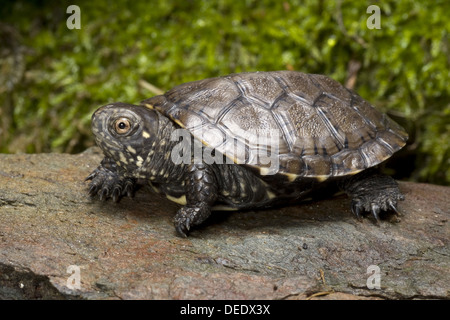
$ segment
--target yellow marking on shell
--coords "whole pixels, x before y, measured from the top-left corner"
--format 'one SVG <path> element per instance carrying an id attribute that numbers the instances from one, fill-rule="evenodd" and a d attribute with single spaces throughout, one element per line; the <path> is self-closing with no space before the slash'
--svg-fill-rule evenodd
<path id="1" fill-rule="evenodd" d="M 350 172 L 345 172 L 345 174 L 338 175 L 341 176 L 355 175 L 357 174 L 366 169 L 358 169 L 360 170 L 348 171 Z"/>
<path id="2" fill-rule="evenodd" d="M 298 176 L 299 175 L 288 173 L 283 174 L 286 175 L 288 179 L 289 183 L 290 182 L 296 181 L 295 180 Z"/>
<path id="3" fill-rule="evenodd" d="M 327 175 L 319 175 L 314 177 L 320 182 L 322 182 L 328 179 L 330 177 Z"/>
<path id="4" fill-rule="evenodd" d="M 263 175 L 268 175 L 270 172 L 269 168 L 264 167 L 260 167 L 259 170 L 260 170 L 260 174 Z"/>
<path id="5" fill-rule="evenodd" d="M 150 134 L 148 132 L 144 131 L 143 130 L 142 136 L 147 139 L 150 138 Z"/>
<path id="6" fill-rule="evenodd" d="M 127 149 L 130 153 L 135 154 L 136 154 L 136 151 L 133 147 L 129 146 L 128 145 Z"/>
<path id="7" fill-rule="evenodd" d="M 150 104 L 146 103 L 143 105 L 148 108 L 153 110 L 154 108 L 154 106 Z"/>
<path id="8" fill-rule="evenodd" d="M 174 197 L 166 194 L 167 199 L 169 199 L 169 200 L 182 205 L 186 205 L 187 203 L 186 197 L 185 195 L 181 195 L 183 196 L 176 198 L 178 197 Z"/>
<path id="9" fill-rule="evenodd" d="M 185 128 L 185 126 L 180 120 L 176 119 L 175 119 L 172 117 L 170 117 L 172 121 L 173 121 L 179 125 L 180 127 Z"/>

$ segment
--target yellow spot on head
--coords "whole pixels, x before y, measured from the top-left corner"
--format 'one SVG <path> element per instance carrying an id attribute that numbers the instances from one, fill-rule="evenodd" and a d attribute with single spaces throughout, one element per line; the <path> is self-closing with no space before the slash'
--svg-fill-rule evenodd
<path id="1" fill-rule="evenodd" d="M 150 104 L 146 103 L 145 105 L 144 103 L 144 106 L 150 109 L 154 109 L 154 106 Z"/>
<path id="2" fill-rule="evenodd" d="M 148 139 L 149 137 L 150 139 L 150 134 L 148 132 L 144 131 L 143 130 L 143 134 L 142 134 L 144 138 Z"/>
<path id="3" fill-rule="evenodd" d="M 128 145 L 127 150 L 133 154 L 136 154 L 136 151 L 133 147 L 129 146 Z"/>
<path id="4" fill-rule="evenodd" d="M 125 163 L 123 164 L 128 164 L 128 162 L 126 158 L 123 154 L 122 152 L 121 154 L 120 152 L 119 157 L 120 162 Z"/>

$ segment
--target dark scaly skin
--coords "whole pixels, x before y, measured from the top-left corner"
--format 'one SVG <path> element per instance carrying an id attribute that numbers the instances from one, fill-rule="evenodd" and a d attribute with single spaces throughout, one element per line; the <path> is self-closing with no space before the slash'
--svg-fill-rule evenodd
<path id="1" fill-rule="evenodd" d="M 186 186 L 188 191 L 186 195 L 187 204 L 177 212 L 174 222 L 178 234 L 185 236 L 192 226 L 200 224 L 208 218 L 211 212 L 211 208 L 216 200 L 218 195 L 218 182 L 212 169 L 209 165 L 203 164 L 192 164 L 187 169 L 187 175 Z"/>
<path id="2" fill-rule="evenodd" d="M 353 176 L 348 177 L 339 181 L 338 186 L 349 195 L 352 200 L 351 207 L 353 212 L 359 220 L 363 212 L 371 212 L 376 221 L 380 221 L 379 212 L 392 210 L 398 214 L 397 206 L 397 202 L 404 200 L 404 195 L 399 191 L 398 184 L 392 177 L 381 174 L 375 169 L 371 168 Z"/>

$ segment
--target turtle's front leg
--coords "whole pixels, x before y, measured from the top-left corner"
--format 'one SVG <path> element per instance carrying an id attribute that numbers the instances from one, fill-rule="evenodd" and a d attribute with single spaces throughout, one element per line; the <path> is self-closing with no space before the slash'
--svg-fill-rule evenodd
<path id="1" fill-rule="evenodd" d="M 122 176 L 119 173 L 117 164 L 112 159 L 105 157 L 97 168 L 85 179 L 86 181 L 91 180 L 89 187 L 89 193 L 91 197 L 99 196 L 100 200 L 105 200 L 110 197 L 112 198 L 114 202 L 119 202 L 122 197 L 126 195 L 132 198 L 137 188 L 136 179 Z"/>
<path id="2" fill-rule="evenodd" d="M 204 164 L 193 164 L 189 166 L 188 171 L 186 185 L 186 205 L 178 211 L 175 217 L 174 222 L 177 233 L 181 236 L 186 237 L 188 232 L 192 226 L 201 224 L 204 221 L 210 216 L 211 211 L 211 207 L 217 199 L 218 189 L 217 181 L 211 166 Z"/>
<path id="3" fill-rule="evenodd" d="M 392 210 L 397 213 L 397 201 L 404 200 L 404 196 L 399 190 L 397 182 L 391 177 L 380 173 L 375 169 L 369 169 L 343 180 L 339 185 L 352 199 L 352 210 L 359 220 L 362 212 L 371 212 L 377 222 L 380 220 L 379 215 L 380 211 L 385 211 Z"/>

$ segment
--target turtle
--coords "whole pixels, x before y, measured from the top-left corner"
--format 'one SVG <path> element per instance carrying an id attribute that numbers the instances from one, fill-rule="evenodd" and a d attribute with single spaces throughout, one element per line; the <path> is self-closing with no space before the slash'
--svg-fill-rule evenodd
<path id="1" fill-rule="evenodd" d="M 110 198 L 117 203 L 124 196 L 132 196 L 141 185 L 148 184 L 171 200 L 182 205 L 174 217 L 174 225 L 179 236 L 187 236 L 192 229 L 205 221 L 213 211 L 259 209 L 288 205 L 318 196 L 323 197 L 344 191 L 351 199 L 351 210 L 360 221 L 363 216 L 372 215 L 378 224 L 381 212 L 398 212 L 397 205 L 404 197 L 394 179 L 380 172 L 379 165 L 405 146 L 409 136 L 403 128 L 356 93 L 327 76 L 296 71 L 260 71 L 239 73 L 189 82 L 176 86 L 163 94 L 144 100 L 138 104 L 115 102 L 100 107 L 92 115 L 91 127 L 97 144 L 103 151 L 104 157 L 100 164 L 85 180 L 90 180 L 89 195 L 105 200 Z"/>

